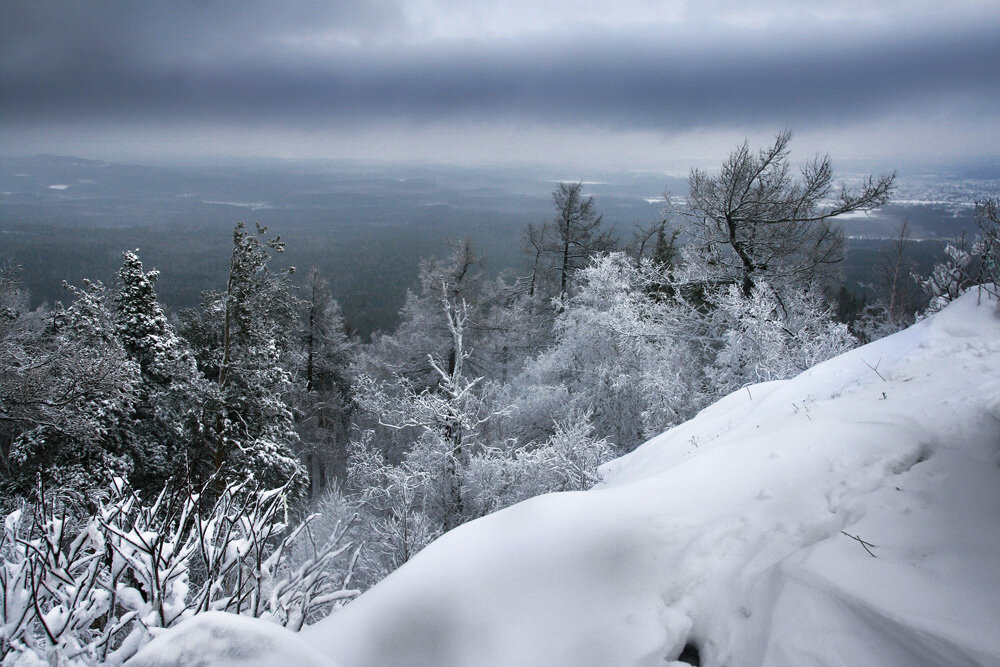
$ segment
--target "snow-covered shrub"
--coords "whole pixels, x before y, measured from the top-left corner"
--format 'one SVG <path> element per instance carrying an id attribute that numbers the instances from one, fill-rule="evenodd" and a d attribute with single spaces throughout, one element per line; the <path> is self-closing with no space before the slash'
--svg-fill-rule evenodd
<path id="1" fill-rule="evenodd" d="M 974 254 L 963 239 L 953 244 L 947 244 L 944 251 L 948 258 L 943 262 L 938 263 L 934 266 L 930 275 L 921 281 L 921 285 L 931 299 L 926 312 L 930 313 L 938 311 L 961 294 L 965 289 L 973 284 L 972 269 L 974 261 Z"/>
<path id="2" fill-rule="evenodd" d="M 372 585 L 400 566 L 441 533 L 442 529 L 440 522 L 432 521 L 426 511 L 432 473 L 404 461 L 398 465 L 389 464 L 383 455 L 372 446 L 370 431 L 362 439 L 352 442 L 348 470 L 351 487 L 360 510 L 367 544 L 359 569 L 359 576 L 362 584 Z"/>
<path id="3" fill-rule="evenodd" d="M 921 281 L 921 285 L 931 300 L 925 314 L 937 312 L 968 288 L 977 285 L 998 300 L 998 309 L 1000 309 L 1000 213 L 1000 199 L 984 199 L 976 202 L 976 221 L 980 232 L 970 246 L 964 238 L 946 246 L 945 251 L 948 259 L 934 266 L 930 275 Z"/>
<path id="4" fill-rule="evenodd" d="M 817 288 L 789 288 L 779 293 L 761 280 L 754 288 L 750 297 L 744 297 L 736 284 L 718 296 L 712 315 L 719 328 L 722 345 L 709 372 L 710 378 L 720 394 L 728 393 L 749 384 L 792 377 L 818 363 L 842 353 L 857 344 L 846 325 L 835 321 L 831 310 Z"/>
<path id="5" fill-rule="evenodd" d="M 113 600 L 105 581 L 107 574 L 104 535 L 98 530 L 90 530 L 91 524 L 76 526 L 64 516 L 57 516 L 44 502 L 35 507 L 25 507 L 6 515 L 0 542 L 0 595 L 2 599 L 0 649 L 6 665 L 10 655 L 29 654 L 40 662 L 93 664 L 106 658 L 114 635 L 133 621 L 135 614 L 129 613 L 112 621 L 107 616 Z"/>
<path id="6" fill-rule="evenodd" d="M 546 440 L 554 431 L 554 424 L 558 421 L 565 419 L 573 409 L 567 387 L 561 383 L 553 384 L 535 382 L 535 377 L 521 376 L 516 384 L 506 386 L 508 404 L 512 406 L 511 416 L 502 423 L 507 427 L 504 439 L 513 439 L 522 444 Z"/>
<path id="7" fill-rule="evenodd" d="M 74 522 L 59 512 L 45 494 L 7 516 L 0 541 L 0 628 L 0 648 L 6 661 L 33 658 L 63 665 L 118 664 L 132 656 L 159 629 L 168 628 L 201 611 L 224 611 L 264 618 L 297 631 L 307 618 L 313 619 L 358 592 L 347 588 L 358 552 L 341 543 L 346 527 L 335 527 L 326 543 L 316 544 L 310 532 L 311 517 L 290 528 L 286 503 L 287 487 L 255 493 L 236 485 L 224 489 L 212 506 L 202 509 L 200 494 L 164 492 L 148 504 L 122 482 L 116 479 L 105 502 L 88 518 Z"/>
<path id="8" fill-rule="evenodd" d="M 453 468 L 454 459 L 432 441 L 417 441 L 399 464 L 391 464 L 373 447 L 370 435 L 352 443 L 349 475 L 361 515 L 367 547 L 358 566 L 360 582 L 372 585 L 399 567 L 446 530 L 442 508 L 452 503 L 452 483 L 458 496 L 453 501 L 462 512 L 451 519 L 459 523 L 480 517 L 534 496 L 550 492 L 584 490 L 598 482 L 597 467 L 615 457 L 617 451 L 607 439 L 596 436 L 588 413 L 575 413 L 564 421 L 555 424 L 555 432 L 545 443 L 518 445 L 513 440 L 493 446 L 482 444 Z"/>
<path id="9" fill-rule="evenodd" d="M 3 468 L 0 484 L 8 497 L 31 494 L 39 474 L 47 487 L 74 494 L 82 505 L 90 502 L 113 475 L 130 475 L 144 454 L 136 444 L 131 427 L 140 381 L 139 366 L 130 360 L 116 335 L 109 291 L 99 282 L 84 281 L 83 287 L 64 286 L 73 300 L 68 306 L 57 304 L 51 311 L 19 312 L 0 329 L 0 410 L 2 414 Z"/>
<path id="10" fill-rule="evenodd" d="M 600 480 L 597 471 L 598 467 L 613 458 L 617 453 L 611 442 L 595 435 L 590 413 L 575 413 L 565 420 L 555 424 L 555 432 L 545 443 L 510 449 L 501 447 L 486 448 L 469 462 L 464 491 L 468 503 L 478 515 L 484 515 L 541 494 L 562 491 L 576 491 L 589 489 Z"/>
<path id="11" fill-rule="evenodd" d="M 899 319 L 893 318 L 887 310 L 880 304 L 870 304 L 865 307 L 855 321 L 849 324 L 849 330 L 862 343 L 866 343 L 883 338 L 899 331 L 908 326 Z"/>
<path id="12" fill-rule="evenodd" d="M 655 289 L 669 278 L 650 262 L 639 262 L 619 252 L 595 258 L 591 265 L 579 272 L 580 286 L 555 323 L 557 343 L 530 360 L 518 382 L 524 398 L 516 404 L 530 414 L 536 408 L 526 404 L 539 386 L 565 387 L 571 408 L 590 413 L 597 432 L 610 438 L 618 446 L 628 450 L 671 425 L 692 415 L 700 405 L 699 355 L 690 324 L 698 325 L 699 314 L 678 299 L 662 299 Z M 549 423 L 566 418 L 566 412 L 551 414 Z"/>

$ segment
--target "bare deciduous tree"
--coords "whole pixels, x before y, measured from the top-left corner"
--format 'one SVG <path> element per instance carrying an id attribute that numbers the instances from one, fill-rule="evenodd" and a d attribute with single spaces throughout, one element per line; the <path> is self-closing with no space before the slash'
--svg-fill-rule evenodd
<path id="1" fill-rule="evenodd" d="M 744 296 L 750 296 L 757 276 L 770 278 L 813 277 L 842 258 L 843 237 L 832 219 L 842 214 L 875 209 L 886 203 L 893 187 L 894 174 L 890 173 L 878 177 L 868 176 L 857 190 L 834 186 L 829 156 L 817 157 L 802 168 L 800 180 L 792 179 L 788 158 L 791 133 L 783 130 L 772 145 L 755 153 L 746 141 L 731 153 L 717 176 L 693 169 L 689 178 L 689 210 L 679 212 L 690 220 L 708 261 L 730 279 L 740 284 Z"/>
<path id="2" fill-rule="evenodd" d="M 582 193 L 583 183 L 560 183 L 558 189 L 553 192 L 553 200 L 558 212 L 551 224 L 543 227 L 541 233 L 544 238 L 541 242 L 542 251 L 553 259 L 553 269 L 559 277 L 559 297 L 565 299 L 571 274 L 584 266 L 589 258 L 596 253 L 613 249 L 614 241 L 610 230 L 601 230 L 603 218 L 595 209 L 592 197 L 584 197 Z"/>
<path id="3" fill-rule="evenodd" d="M 912 242 L 909 221 L 905 219 L 900 225 L 898 234 L 889 249 L 883 252 L 878 265 L 875 270 L 876 278 L 879 282 L 876 286 L 877 297 L 885 308 L 887 317 L 900 328 L 911 325 L 918 305 L 918 284 L 912 277 L 913 271 L 912 261 L 906 257 L 907 251 Z"/>

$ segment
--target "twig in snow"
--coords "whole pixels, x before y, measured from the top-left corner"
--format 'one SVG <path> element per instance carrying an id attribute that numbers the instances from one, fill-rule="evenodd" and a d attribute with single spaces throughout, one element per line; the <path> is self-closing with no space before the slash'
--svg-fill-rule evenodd
<path id="1" fill-rule="evenodd" d="M 882 379 L 883 382 L 887 382 L 886 378 L 878 371 L 878 366 L 881 361 L 881 357 L 878 362 L 877 361 L 874 367 L 862 358 L 861 357 L 862 362 Z"/>
<path id="2" fill-rule="evenodd" d="M 856 535 L 852 535 L 842 530 L 841 533 L 855 540 L 860 543 L 867 553 L 874 558 L 878 557 L 871 551 L 869 547 L 873 548 L 877 548 L 876 545 L 867 542 Z"/>

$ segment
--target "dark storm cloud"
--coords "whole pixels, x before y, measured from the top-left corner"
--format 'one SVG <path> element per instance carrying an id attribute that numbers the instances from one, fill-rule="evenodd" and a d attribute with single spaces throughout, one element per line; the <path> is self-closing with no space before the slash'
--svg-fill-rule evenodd
<path id="1" fill-rule="evenodd" d="M 226 3 L 208 0 L 172 0 L 164 3 L 153 0 L 3 0 L 0 4 L 0 63 L 6 75 L 17 69 L 54 73 L 119 65 L 124 61 L 147 65 L 173 63 L 195 66 L 199 63 L 249 54 L 266 55 L 272 44 L 287 36 L 309 34 L 312 30 L 332 26 L 361 39 L 400 28 L 403 20 L 398 0 L 285 0 L 276 3 L 263 0 L 234 0 Z"/>
<path id="2" fill-rule="evenodd" d="M 335 3 L 88 2 L 4 3 L 0 24 L 0 113 L 9 121 L 126 120 L 148 122 L 188 120 L 273 124 L 292 127 L 312 127 L 388 119 L 421 122 L 465 120 L 597 125 L 602 127 L 674 130 L 700 126 L 766 122 L 778 125 L 851 122 L 904 108 L 950 101 L 988 106 L 1000 101 L 1000 79 L 994 73 L 1000 54 L 995 22 L 939 34 L 930 29 L 907 34 L 884 32 L 824 34 L 813 27 L 800 34 L 792 29 L 765 32 L 712 25 L 692 35 L 667 35 L 655 28 L 627 32 L 589 27 L 492 39 L 459 38 L 424 40 L 397 3 Z"/>

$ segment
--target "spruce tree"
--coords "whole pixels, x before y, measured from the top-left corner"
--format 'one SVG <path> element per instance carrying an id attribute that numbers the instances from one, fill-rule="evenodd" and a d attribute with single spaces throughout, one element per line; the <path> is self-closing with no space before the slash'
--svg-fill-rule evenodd
<path id="1" fill-rule="evenodd" d="M 214 395 L 207 403 L 202 422 L 203 443 L 212 456 L 206 470 L 220 483 L 247 480 L 262 487 L 275 488 L 293 479 L 300 491 L 306 475 L 291 449 L 297 439 L 292 412 L 286 400 L 292 381 L 286 362 L 295 333 L 298 305 L 290 280 L 291 269 L 275 272 L 268 267 L 271 254 L 283 252 L 284 244 L 277 238 L 269 239 L 265 228 L 258 225 L 255 233 L 248 232 L 244 224 L 240 222 L 234 229 L 232 254 L 226 290 L 206 293 L 201 313 L 186 313 L 185 332 L 195 346 L 200 369 L 211 380 Z"/>
<path id="2" fill-rule="evenodd" d="M 310 493 L 314 497 L 327 487 L 334 476 L 341 475 L 346 471 L 347 451 L 347 434 L 354 408 L 350 366 L 354 359 L 357 342 L 348 335 L 344 317 L 339 304 L 332 296 L 326 282 L 314 268 L 307 282 L 306 316 L 301 338 L 301 349 L 297 365 L 298 375 L 293 406 L 296 414 L 300 457 L 309 473 Z"/>
<path id="3" fill-rule="evenodd" d="M 208 396 L 209 387 L 198 371 L 194 356 L 188 344 L 175 333 L 157 299 L 155 289 L 158 272 L 154 270 L 144 272 L 137 250 L 124 252 L 124 261 L 119 273 L 119 288 L 115 297 L 116 313 L 115 323 L 117 335 L 130 359 L 138 364 L 141 376 L 133 427 L 138 443 L 137 453 L 141 456 L 133 475 L 133 484 L 136 488 L 157 487 L 170 477 L 182 482 L 195 482 L 200 462 L 206 459 L 205 451 L 200 451 L 199 418 Z"/>

